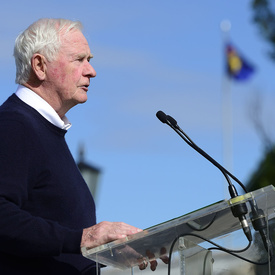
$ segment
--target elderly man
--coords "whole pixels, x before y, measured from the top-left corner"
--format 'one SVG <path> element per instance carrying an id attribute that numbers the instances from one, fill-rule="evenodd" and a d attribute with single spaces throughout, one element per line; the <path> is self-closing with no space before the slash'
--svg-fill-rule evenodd
<path id="1" fill-rule="evenodd" d="M 48 274 L 96 274 L 95 263 L 83 257 L 80 252 L 81 246 L 93 247 L 142 231 L 138 228 L 119 222 L 103 222 L 96 224 L 95 207 L 93 199 L 77 167 L 65 141 L 65 134 L 71 125 L 65 114 L 77 104 L 86 102 L 90 79 L 96 76 L 96 72 L 89 62 L 92 57 L 88 43 L 82 33 L 80 23 L 62 19 L 41 19 L 34 23 L 18 36 L 15 43 L 14 54 L 16 65 L 16 81 L 19 85 L 17 91 L 8 98 L 0 108 L 0 265 L 0 274 Z"/>

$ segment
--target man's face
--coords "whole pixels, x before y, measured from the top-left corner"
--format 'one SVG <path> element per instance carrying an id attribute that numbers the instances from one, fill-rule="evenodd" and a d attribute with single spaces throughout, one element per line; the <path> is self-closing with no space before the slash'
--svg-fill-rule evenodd
<path id="1" fill-rule="evenodd" d="M 77 104 L 86 102 L 88 87 L 90 83 L 90 78 L 96 76 L 96 72 L 89 62 L 92 56 L 90 50 L 88 43 L 83 34 L 77 30 L 73 30 L 64 37 L 61 38 L 62 45 L 56 60 L 47 64 L 47 83 L 51 93 L 55 96 L 61 109 L 68 110 Z"/>

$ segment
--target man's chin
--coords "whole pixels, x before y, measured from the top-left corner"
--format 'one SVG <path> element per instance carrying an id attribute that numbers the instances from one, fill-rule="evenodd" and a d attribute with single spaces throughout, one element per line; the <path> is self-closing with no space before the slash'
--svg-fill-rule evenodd
<path id="1" fill-rule="evenodd" d="M 88 99 L 87 93 L 86 92 L 82 92 L 82 93 L 78 95 L 77 100 L 78 103 L 80 104 L 85 103 Z"/>

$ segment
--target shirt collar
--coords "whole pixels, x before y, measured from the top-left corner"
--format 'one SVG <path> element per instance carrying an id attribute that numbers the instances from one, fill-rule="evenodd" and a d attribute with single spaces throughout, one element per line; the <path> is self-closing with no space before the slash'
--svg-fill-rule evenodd
<path id="1" fill-rule="evenodd" d="M 33 108 L 37 111 L 45 118 L 50 122 L 61 129 L 68 130 L 71 126 L 72 125 L 66 116 L 65 116 L 61 119 L 58 115 L 56 111 L 42 98 L 37 94 L 30 89 L 22 85 L 18 85 L 17 91 L 15 93 L 21 100 Z"/>

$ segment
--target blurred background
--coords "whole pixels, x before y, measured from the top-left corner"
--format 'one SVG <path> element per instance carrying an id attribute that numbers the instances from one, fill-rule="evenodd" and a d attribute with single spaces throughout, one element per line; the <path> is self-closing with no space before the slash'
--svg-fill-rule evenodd
<path id="1" fill-rule="evenodd" d="M 147 228 L 229 197 L 224 179 L 220 171 L 186 144 L 166 125 L 161 123 L 155 115 L 159 109 L 175 118 L 180 126 L 194 142 L 234 174 L 239 180 L 254 189 L 255 177 L 260 177 L 263 163 L 272 154 L 275 131 L 275 64 L 272 56 L 274 19 L 266 10 L 275 11 L 274 4 L 259 6 L 264 1 L 236 0 L 157 1 L 153 0 L 128 1 L 118 0 L 46 1 L 34 0 L 16 1 L 2 1 L 0 5 L 1 38 L 0 69 L 0 104 L 16 90 L 13 48 L 15 37 L 34 21 L 43 17 L 65 18 L 82 21 L 85 33 L 94 57 L 91 62 L 97 72 L 97 77 L 91 81 L 87 102 L 72 109 L 67 115 L 73 125 L 65 136 L 76 162 L 84 162 L 100 171 L 99 180 L 96 192 L 97 220 L 123 221 L 141 228 Z M 226 42 L 230 42 L 241 61 L 245 59 L 252 68 L 251 73 L 246 79 L 236 79 L 228 74 L 226 67 Z M 272 184 L 271 180 L 265 179 L 265 185 Z M 239 194 L 244 192 L 238 187 Z"/>

